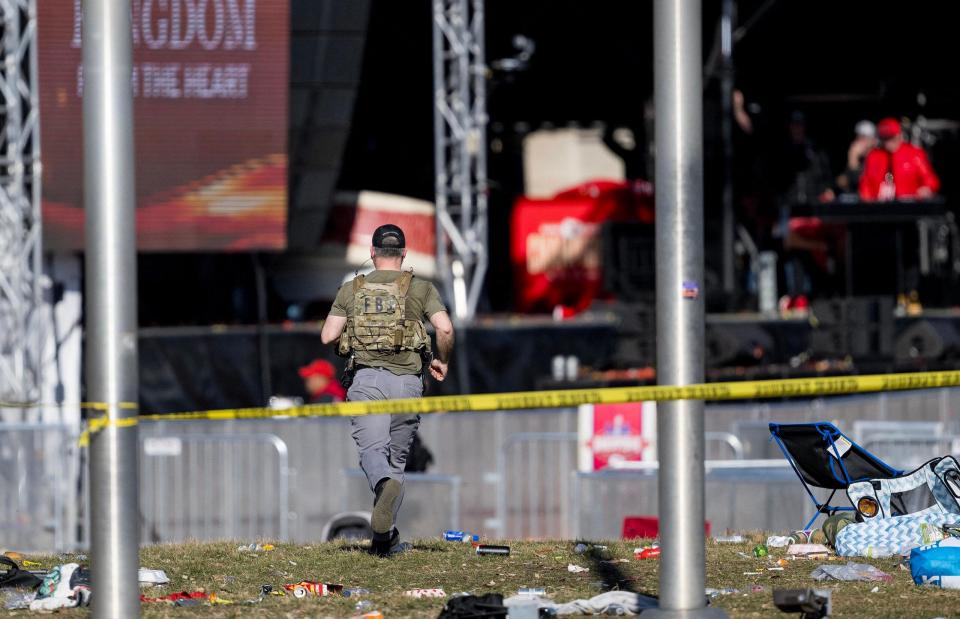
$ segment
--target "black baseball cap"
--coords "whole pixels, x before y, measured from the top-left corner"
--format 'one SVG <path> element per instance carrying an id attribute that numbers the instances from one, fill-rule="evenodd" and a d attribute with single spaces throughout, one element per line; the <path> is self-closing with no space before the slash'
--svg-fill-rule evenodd
<path id="1" fill-rule="evenodd" d="M 385 224 L 380 226 L 374 231 L 372 239 L 372 246 L 379 248 L 405 248 L 405 237 L 403 231 L 397 226 L 393 224 Z"/>

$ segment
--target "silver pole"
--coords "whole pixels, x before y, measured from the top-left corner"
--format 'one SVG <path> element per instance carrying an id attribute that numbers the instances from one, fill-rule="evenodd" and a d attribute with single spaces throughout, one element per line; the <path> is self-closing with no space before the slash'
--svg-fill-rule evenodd
<path id="1" fill-rule="evenodd" d="M 701 0 L 654 0 L 656 250 L 657 348 L 657 377 L 660 385 L 681 385 L 704 381 L 703 190 Z M 659 523 L 662 550 L 659 583 L 660 609 L 653 614 L 660 617 L 725 616 L 720 610 L 705 608 L 704 503 L 704 429 L 702 400 L 658 403 Z"/>
<path id="2" fill-rule="evenodd" d="M 446 66 L 448 61 L 445 57 L 444 37 L 442 26 L 446 20 L 445 5 L 443 0 L 434 0 L 432 4 L 433 63 L 434 67 L 434 150 L 435 172 L 435 220 L 436 266 L 437 278 L 441 281 L 446 298 L 450 304 L 454 303 L 453 282 L 447 244 L 447 239 L 442 217 L 448 212 L 448 180 L 447 151 L 449 147 L 442 110 L 447 99 L 446 84 Z"/>
<path id="3" fill-rule="evenodd" d="M 90 447 L 92 554 L 95 564 L 92 576 L 92 615 L 100 619 L 139 616 L 139 591 L 137 581 L 139 533 L 138 510 L 138 427 L 122 423 L 125 419 L 135 423 L 137 411 L 120 404 L 137 402 L 137 339 L 134 163 L 131 73 L 132 52 L 130 3 L 113 0 L 85 0 L 83 4 L 83 65 L 85 82 L 83 108 L 86 232 L 86 379 L 88 400 L 107 403 L 106 412 L 91 411 L 91 417 L 106 416 L 111 423 L 91 436 Z"/>
<path id="4" fill-rule="evenodd" d="M 735 226 L 733 172 L 734 157 L 733 146 L 733 109 L 732 105 L 734 86 L 733 43 L 733 33 L 735 25 L 736 11 L 734 0 L 722 0 L 721 5 L 721 107 L 721 130 L 723 146 L 722 223 L 722 278 L 724 291 L 730 301 L 735 290 L 734 245 L 734 230 Z"/>

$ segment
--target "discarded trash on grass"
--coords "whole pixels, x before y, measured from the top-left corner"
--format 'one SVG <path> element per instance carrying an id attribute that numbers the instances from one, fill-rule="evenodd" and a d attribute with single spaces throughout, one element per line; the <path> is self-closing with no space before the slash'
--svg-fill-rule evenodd
<path id="1" fill-rule="evenodd" d="M 790 555 L 807 558 L 819 558 L 829 556 L 831 552 L 829 548 L 822 544 L 795 543 L 788 547 L 787 552 Z"/>
<path id="2" fill-rule="evenodd" d="M 301 581 L 297 583 L 284 584 L 283 586 L 287 591 L 291 591 L 296 599 L 305 598 L 309 594 L 313 594 L 317 596 L 327 596 L 342 593 L 344 586 L 340 584 L 323 583 L 314 581 Z"/>
<path id="3" fill-rule="evenodd" d="M 851 562 L 849 562 L 845 565 L 821 565 L 811 572 L 811 577 L 818 581 L 829 580 L 852 581 L 871 581 L 892 582 L 894 577 L 871 565 Z"/>
<path id="4" fill-rule="evenodd" d="M 517 591 L 517 596 L 536 597 L 543 597 L 546 595 L 545 588 L 539 587 L 522 587 Z"/>
<path id="5" fill-rule="evenodd" d="M 633 615 L 645 610 L 658 607 L 658 602 L 656 598 L 636 593 L 624 591 L 609 591 L 587 599 L 579 599 L 560 604 L 541 598 L 533 598 L 517 596 L 512 596 L 503 601 L 508 608 L 523 606 L 529 604 L 532 599 L 538 601 L 540 610 L 552 615 Z"/>
<path id="6" fill-rule="evenodd" d="M 271 544 L 266 544 L 252 543 L 248 545 L 241 545 L 236 549 L 241 552 L 267 552 L 275 550 L 275 546 Z"/>
<path id="7" fill-rule="evenodd" d="M 589 568 L 587 568 L 573 564 L 568 564 L 567 568 L 569 572 L 574 573 L 578 573 L 589 572 Z"/>
<path id="8" fill-rule="evenodd" d="M 8 610 L 14 610 L 29 609 L 36 596 L 36 592 L 30 591 L 9 590 L 4 592 L 4 608 Z"/>
<path id="9" fill-rule="evenodd" d="M 795 541 L 789 536 L 769 536 L 766 541 L 766 546 L 770 548 L 777 548 L 786 547 Z"/>
<path id="10" fill-rule="evenodd" d="M 199 604 L 200 602 L 208 599 L 208 595 L 205 591 L 199 590 L 191 592 L 184 591 L 171 593 L 163 596 L 155 597 L 149 597 L 142 595 L 140 597 L 141 602 L 152 603 L 168 602 L 183 606 Z M 195 601 L 195 604 L 190 602 Z"/>
<path id="11" fill-rule="evenodd" d="M 371 594 L 370 590 L 363 588 L 351 587 L 353 588 L 347 588 L 342 591 L 342 595 L 345 597 L 359 597 Z"/>
<path id="12" fill-rule="evenodd" d="M 464 531 L 445 530 L 443 534 L 443 538 L 445 541 L 458 542 L 478 542 L 481 536 Z"/>
<path id="13" fill-rule="evenodd" d="M 89 605 L 91 596 L 89 569 L 76 563 L 67 563 L 55 567 L 45 575 L 37 590 L 34 600 L 30 602 L 29 609 L 35 611 L 52 611 L 64 608 L 70 608 Z"/>
<path id="14" fill-rule="evenodd" d="M 163 570 L 159 570 L 141 567 L 138 569 L 138 582 L 141 587 L 159 586 L 161 585 L 168 584 L 170 580 Z"/>
<path id="15" fill-rule="evenodd" d="M 913 549 L 910 554 L 909 562 L 912 578 L 917 585 L 935 586 L 947 589 L 960 589 L 960 538 L 951 537 L 937 543 Z"/>
<path id="16" fill-rule="evenodd" d="M 721 536 L 714 537 L 714 543 L 742 543 L 746 541 L 742 535 L 736 534 L 735 535 Z"/>
<path id="17" fill-rule="evenodd" d="M 596 559 L 610 561 L 613 557 L 611 553 L 606 545 L 599 545 L 583 543 L 582 542 L 576 544 L 573 549 L 574 554 L 586 554 L 591 557 Z"/>
<path id="18" fill-rule="evenodd" d="M 439 588 L 419 588 L 405 591 L 403 595 L 407 597 L 420 598 L 437 598 L 446 597 L 444 590 Z"/>
<path id="19" fill-rule="evenodd" d="M 829 617 L 832 611 L 831 597 L 833 593 L 828 589 L 773 589 L 773 601 L 775 606 L 782 611 L 788 613 L 803 613 L 803 617 L 814 618 Z"/>
<path id="20" fill-rule="evenodd" d="M 721 589 L 709 588 L 705 588 L 705 595 L 711 598 L 741 593 L 739 589 L 729 587 Z"/>

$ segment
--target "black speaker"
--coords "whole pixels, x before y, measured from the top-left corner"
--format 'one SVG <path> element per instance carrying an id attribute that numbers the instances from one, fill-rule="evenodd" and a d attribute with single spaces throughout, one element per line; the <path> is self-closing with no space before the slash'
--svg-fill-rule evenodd
<path id="1" fill-rule="evenodd" d="M 616 347 L 609 362 L 615 368 L 632 368 L 656 365 L 656 330 L 655 303 L 651 300 L 634 302 L 614 301 L 596 301 L 590 307 L 591 312 L 608 312 L 614 314 L 618 320 Z"/>
<path id="2" fill-rule="evenodd" d="M 811 351 L 816 357 L 829 358 L 851 357 L 855 359 L 868 359 L 872 361 L 890 360 L 894 354 L 894 299 L 889 296 L 876 296 L 818 300 L 813 303 L 812 310 L 814 329 L 811 335 Z"/>
<path id="3" fill-rule="evenodd" d="M 908 326 L 896 339 L 896 360 L 898 364 L 913 364 L 925 365 L 955 361 L 960 355 L 960 335 L 951 320 L 930 320 L 922 319 Z"/>
<path id="4" fill-rule="evenodd" d="M 602 257 L 602 280 L 604 289 L 623 301 L 647 301 L 653 299 L 655 292 L 655 225 L 636 222 L 605 222 L 601 229 Z"/>
<path id="5" fill-rule="evenodd" d="M 706 366 L 712 368 L 735 366 L 753 366 L 767 361 L 774 352 L 775 344 L 774 338 L 764 326 L 756 323 L 728 321 L 712 321 L 706 325 Z"/>

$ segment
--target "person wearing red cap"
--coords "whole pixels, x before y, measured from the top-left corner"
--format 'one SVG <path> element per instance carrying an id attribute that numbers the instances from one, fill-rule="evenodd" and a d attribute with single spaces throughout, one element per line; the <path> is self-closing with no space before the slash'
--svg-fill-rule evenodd
<path id="1" fill-rule="evenodd" d="M 900 123 L 895 118 L 885 118 L 877 124 L 877 133 L 881 143 L 867 155 L 859 187 L 859 196 L 866 201 L 885 201 L 897 199 L 927 199 L 933 197 L 940 189 L 940 180 L 934 171 L 924 150 L 909 143 L 904 140 Z"/>
<path id="2" fill-rule="evenodd" d="M 346 392 L 338 381 L 334 380 L 335 370 L 331 363 L 323 359 L 317 359 L 299 369 L 299 374 L 304 382 L 304 386 L 307 392 L 310 403 L 319 403 L 342 402 L 346 396 Z"/>

